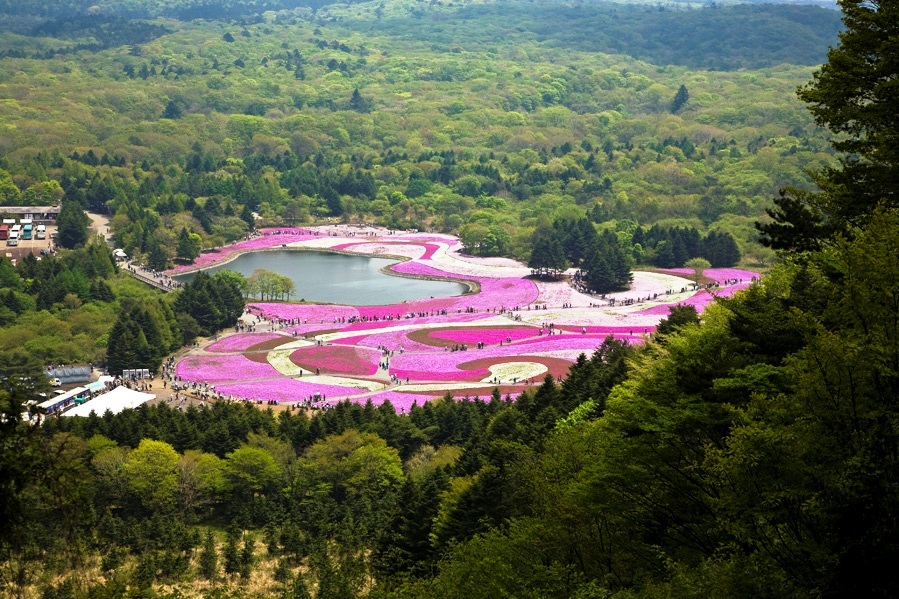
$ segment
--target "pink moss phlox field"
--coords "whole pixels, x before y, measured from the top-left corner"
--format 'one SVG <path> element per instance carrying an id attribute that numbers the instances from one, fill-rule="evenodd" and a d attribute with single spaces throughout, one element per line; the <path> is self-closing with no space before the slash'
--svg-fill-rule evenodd
<path id="1" fill-rule="evenodd" d="M 589 326 L 563 325 L 555 327 L 569 333 L 581 333 L 584 328 L 587 334 L 594 335 L 628 335 L 632 333 L 636 334 L 638 328 L 641 334 L 646 327 L 628 326 Z M 650 332 L 654 331 L 656 327 L 648 327 Z"/>
<path id="2" fill-rule="evenodd" d="M 287 343 L 292 340 L 289 337 L 275 333 L 237 333 L 215 342 L 204 349 L 209 352 L 219 352 L 223 353 L 236 352 L 242 352 L 254 345 L 274 339 L 281 338 Z"/>
<path id="3" fill-rule="evenodd" d="M 511 328 L 471 327 L 463 329 L 435 330 L 427 335 L 432 338 L 468 344 L 474 344 L 481 342 L 492 345 L 497 344 L 501 341 L 505 342 L 509 338 L 516 340 L 537 336 L 540 328 L 534 327 L 519 327 Z"/>
<path id="4" fill-rule="evenodd" d="M 393 351 L 398 351 L 401 349 L 405 351 L 423 351 L 427 352 L 434 351 L 434 347 L 424 344 L 418 342 L 408 338 L 409 333 L 413 332 L 412 328 L 395 331 L 376 331 L 372 334 L 360 339 L 359 343 L 371 348 L 384 347 Z M 339 342 L 343 343 L 343 339 Z"/>
<path id="5" fill-rule="evenodd" d="M 358 336 L 346 337 L 341 338 L 333 340 L 331 343 L 344 346 L 351 345 L 365 345 L 365 340 L 369 338 L 369 335 L 356 335 Z"/>
<path id="6" fill-rule="evenodd" d="M 420 242 L 414 241 L 393 241 L 382 240 L 376 245 L 389 247 L 392 246 L 416 246 L 422 249 L 422 254 L 414 259 L 421 261 L 429 261 L 440 246 L 433 243 Z M 373 244 L 373 242 L 363 242 L 352 242 L 336 245 L 331 249 L 340 250 L 344 250 L 351 251 L 358 248 L 361 252 L 365 251 L 362 246 Z"/>
<path id="7" fill-rule="evenodd" d="M 187 270 L 210 266 L 227 258 L 236 252 L 243 252 L 276 247 L 317 237 L 314 233 L 306 229 L 290 228 L 276 230 L 263 230 L 262 235 L 251 239 L 238 242 L 202 254 L 191 264 L 177 266 L 167 272 L 176 273 Z"/>
<path id="8" fill-rule="evenodd" d="M 215 386 L 217 391 L 227 396 L 252 400 L 287 402 L 293 403 L 312 396 L 317 393 L 324 394 L 327 400 L 337 400 L 362 393 L 359 389 L 347 386 L 328 385 L 302 380 L 287 378 L 281 378 L 276 380 L 257 381 L 249 384 L 240 383 L 234 384 L 219 384 Z"/>
<path id="9" fill-rule="evenodd" d="M 327 346 L 314 346 L 301 348 L 293 352 L 290 357 L 292 362 L 299 365 L 314 365 L 319 366 L 328 372 L 365 376 L 370 376 L 378 372 L 379 352 L 365 348 L 348 346 L 329 345 Z"/>
<path id="10" fill-rule="evenodd" d="M 525 339 L 516 343 L 496 349 L 505 349 L 507 353 L 521 353 L 525 351 L 529 353 L 540 352 L 546 352 L 562 350 L 582 350 L 589 353 L 599 346 L 608 334 L 584 334 L 566 333 L 549 336 L 545 334 L 541 337 Z M 626 337 L 625 333 L 609 333 L 617 338 L 620 335 Z M 635 335 L 644 333 L 641 327 L 638 331 L 635 327 L 634 331 Z"/>
<path id="11" fill-rule="evenodd" d="M 740 269 L 728 268 L 711 268 L 703 270 L 703 277 L 717 281 L 723 286 L 728 281 L 734 281 L 749 283 L 760 278 L 759 273 Z M 683 276 L 692 277 L 695 273 L 694 269 L 686 268 L 673 268 L 669 269 L 663 269 L 663 272 Z"/>
<path id="12" fill-rule="evenodd" d="M 215 383 L 216 382 L 236 380 L 247 380 L 282 376 L 271 364 L 256 362 L 242 355 L 208 355 L 206 356 L 191 356 L 177 363 L 175 374 L 186 381 Z"/>
<path id="13" fill-rule="evenodd" d="M 590 356 L 607 336 L 637 344 L 654 331 L 659 317 L 667 317 L 674 302 L 646 307 L 620 305 L 611 308 L 593 307 L 594 299 L 562 283 L 536 283 L 524 277 L 528 269 L 507 259 L 482 259 L 460 254 L 461 244 L 457 238 L 438 234 L 400 233 L 366 228 L 361 235 L 353 228 L 340 225 L 313 230 L 299 229 L 266 230 L 264 235 L 202 255 L 190 269 L 219 262 L 239 252 L 290 245 L 404 258 L 389 268 L 398 275 L 467 281 L 479 286 L 479 292 L 452 297 L 424 299 L 379 306 L 360 306 L 259 302 L 248 305 L 250 313 L 275 322 L 244 318 L 259 331 L 228 336 L 206 348 L 206 353 L 183 359 L 175 371 L 186 380 L 214 383 L 218 392 L 243 399 L 295 403 L 322 393 L 330 404 L 347 399 L 360 404 L 369 399 L 377 406 L 388 400 L 395 409 L 408 412 L 414 401 L 421 405 L 448 392 L 460 401 L 465 395 L 489 401 L 492 385 L 479 382 L 489 377 L 494 364 L 557 359 L 556 370 L 582 353 Z M 306 368 L 320 368 L 330 384 L 318 383 L 316 376 L 286 377 L 269 364 L 255 361 L 272 354 L 247 351 L 263 342 L 269 348 L 280 337 L 286 343 L 311 333 L 336 333 L 320 339 L 325 344 L 293 349 L 290 360 Z M 710 290 L 701 290 L 679 302 L 701 310 L 716 297 L 728 296 L 750 284 L 759 274 L 739 269 L 706 269 L 703 278 L 718 283 Z M 385 384 L 389 373 L 404 383 L 385 391 L 368 391 L 352 386 L 352 377 Z M 526 386 L 510 384 L 501 386 L 502 395 L 518 395 Z M 548 306 L 545 324 L 533 310 L 537 301 Z M 668 269 L 666 273 L 692 279 L 693 269 Z M 405 379 L 431 390 L 404 392 Z M 379 363 L 388 359 L 379 348 L 391 350 L 388 372 L 379 369 Z M 468 351 L 448 351 L 442 344 L 467 344 Z M 552 336 L 547 324 L 557 317 Z M 348 376 L 345 386 L 333 377 Z M 640 287 L 636 284 L 629 294 L 638 294 Z M 478 342 L 486 343 L 485 349 L 475 349 Z M 563 305 L 576 310 L 558 312 Z"/>
<path id="14" fill-rule="evenodd" d="M 699 314 L 705 309 L 705 307 L 714 301 L 714 296 L 709 291 L 701 290 L 689 298 L 677 303 L 657 305 L 636 312 L 633 314 L 646 315 L 659 315 L 667 317 L 670 313 L 671 308 L 678 305 L 682 305 L 693 306 Z"/>
<path id="15" fill-rule="evenodd" d="M 325 330 L 331 331 L 336 330 L 341 330 L 347 326 L 345 323 L 338 323 L 328 322 L 322 323 L 316 321 L 314 323 L 295 325 L 288 325 L 278 330 L 284 333 L 290 335 L 296 334 L 297 337 L 306 337 L 310 334 L 313 334 Z"/>
<path id="16" fill-rule="evenodd" d="M 359 316 L 359 312 L 355 307 L 338 305 L 322 304 L 292 304 L 261 302 L 256 302 L 248 305 L 252 313 L 271 319 L 283 319 L 289 321 L 299 319 L 299 324 L 334 324 L 336 318 L 348 319 Z"/>
<path id="17" fill-rule="evenodd" d="M 360 398 L 352 398 L 351 402 L 365 404 L 370 398 L 374 406 L 379 406 L 388 400 L 395 410 L 408 413 L 414 403 L 420 406 L 429 401 L 442 396 L 440 393 L 428 394 L 404 393 L 400 391 L 384 391 Z"/>
<path id="18" fill-rule="evenodd" d="M 485 369 L 475 371 L 459 369 L 457 365 L 482 358 L 501 358 L 520 355 L 524 348 L 529 353 L 564 350 L 568 351 L 579 350 L 589 355 L 603 342 L 600 336 L 580 335 L 556 335 L 500 346 L 488 346 L 483 349 L 471 349 L 467 351 L 439 351 L 396 354 L 391 358 L 389 372 L 403 379 L 407 377 L 411 380 L 423 381 L 432 380 L 471 380 L 473 377 L 479 379 L 486 377 L 490 372 Z"/>

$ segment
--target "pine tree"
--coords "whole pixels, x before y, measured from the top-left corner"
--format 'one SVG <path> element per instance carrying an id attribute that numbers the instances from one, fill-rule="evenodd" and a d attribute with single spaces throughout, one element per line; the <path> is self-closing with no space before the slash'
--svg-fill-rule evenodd
<path id="1" fill-rule="evenodd" d="M 232 523 L 228 530 L 227 534 L 226 543 L 224 549 L 224 569 L 225 573 L 231 575 L 241 572 L 241 556 L 238 544 L 240 533 L 236 525 Z"/>
<path id="2" fill-rule="evenodd" d="M 273 573 L 273 579 L 277 582 L 284 584 L 290 580 L 291 570 L 288 560 L 284 558 L 279 559 L 276 567 Z"/>
<path id="3" fill-rule="evenodd" d="M 356 112 L 365 113 L 370 111 L 370 101 L 362 96 L 358 89 L 354 89 L 350 101 L 350 108 Z"/>
<path id="4" fill-rule="evenodd" d="M 687 89 L 685 85 L 681 85 L 675 95 L 671 103 L 670 112 L 674 114 L 680 111 L 682 107 L 686 104 L 689 98 L 689 94 Z"/>
<path id="5" fill-rule="evenodd" d="M 313 599 L 305 580 L 302 574 L 299 572 L 294 580 L 292 599 Z"/>
<path id="6" fill-rule="evenodd" d="M 815 193 L 787 188 L 774 200 L 775 208 L 767 211 L 773 221 L 755 224 L 766 246 L 793 251 L 817 250 L 820 242 L 838 232 L 846 232 L 863 223 L 874 213 L 875 206 L 882 202 L 889 207 L 899 207 L 899 122 L 896 118 L 896 81 L 899 74 L 899 63 L 896 59 L 896 40 L 899 36 L 899 4 L 885 1 L 838 0 L 845 17 L 839 45 L 828 52 L 828 60 L 814 75 L 814 80 L 799 91 L 799 98 L 807 103 L 818 125 L 834 132 L 833 147 L 844 154 L 839 158 L 839 166 L 826 168 L 813 175 L 822 191 Z"/>
<path id="7" fill-rule="evenodd" d="M 182 115 L 182 111 L 175 101 L 170 100 L 167 104 L 162 116 L 167 119 L 179 119 Z"/>
<path id="8" fill-rule="evenodd" d="M 79 245 L 83 245 L 88 240 L 88 227 L 90 222 L 89 218 L 78 202 L 69 200 L 63 202 L 57 220 L 59 245 L 65 248 L 73 248 Z"/>
<path id="9" fill-rule="evenodd" d="M 249 579 L 251 575 L 254 562 L 254 555 L 255 541 L 251 534 L 245 534 L 242 548 L 240 554 L 239 573 L 241 578 L 245 580 Z"/>
<path id="10" fill-rule="evenodd" d="M 200 573 L 205 579 L 213 581 L 218 577 L 218 553 L 216 548 L 215 537 L 210 529 L 205 535 L 203 547 L 199 556 Z"/>
<path id="11" fill-rule="evenodd" d="M 199 236 L 193 233 L 189 233 L 186 228 L 182 227 L 178 239 L 176 252 L 178 257 L 192 263 L 200 254 L 202 240 Z"/>

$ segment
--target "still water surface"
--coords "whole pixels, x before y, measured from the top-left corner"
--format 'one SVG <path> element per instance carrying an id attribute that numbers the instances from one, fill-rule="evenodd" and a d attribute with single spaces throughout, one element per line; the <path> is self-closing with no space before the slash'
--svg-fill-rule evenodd
<path id="1" fill-rule="evenodd" d="M 381 268 L 397 262 L 392 259 L 311 251 L 276 250 L 246 253 L 225 264 L 204 270 L 210 274 L 223 269 L 236 271 L 248 277 L 257 269 L 265 269 L 292 278 L 296 286 L 296 292 L 291 299 L 351 305 L 383 305 L 433 297 L 446 297 L 462 295 L 469 287 L 456 282 L 424 280 L 392 276 L 380 272 Z M 191 273 L 174 278 L 183 281 L 190 281 L 195 274 Z"/>

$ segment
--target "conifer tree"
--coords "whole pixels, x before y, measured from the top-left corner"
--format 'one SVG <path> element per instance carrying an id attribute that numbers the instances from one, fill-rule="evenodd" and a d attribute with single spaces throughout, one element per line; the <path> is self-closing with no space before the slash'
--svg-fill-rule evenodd
<path id="1" fill-rule="evenodd" d="M 250 579 L 254 563 L 255 541 L 251 534 L 244 534 L 243 543 L 240 553 L 239 566 L 239 573 L 241 578 L 245 580 Z"/>
<path id="2" fill-rule="evenodd" d="M 231 575 L 241 572 L 241 556 L 238 544 L 240 533 L 236 525 L 233 522 L 228 528 L 226 542 L 224 549 L 224 569 L 225 573 Z"/>
<path id="3" fill-rule="evenodd" d="M 681 85 L 675 95 L 672 101 L 670 111 L 672 114 L 679 112 L 681 109 L 687 102 L 689 98 L 689 94 L 687 89 L 685 85 Z"/>
<path id="4" fill-rule="evenodd" d="M 199 558 L 200 573 L 205 579 L 213 581 L 218 577 L 218 554 L 214 535 L 210 529 L 206 534 L 201 552 Z"/>

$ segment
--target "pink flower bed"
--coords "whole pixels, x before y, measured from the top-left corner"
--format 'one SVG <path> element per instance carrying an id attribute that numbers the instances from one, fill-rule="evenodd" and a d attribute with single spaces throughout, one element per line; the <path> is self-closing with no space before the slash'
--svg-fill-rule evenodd
<path id="1" fill-rule="evenodd" d="M 206 351 L 213 352 L 241 352 L 246 350 L 254 345 L 275 339 L 283 339 L 285 343 L 291 341 L 291 337 L 274 333 L 238 333 L 227 337 L 216 342 L 206 347 Z"/>
<path id="2" fill-rule="evenodd" d="M 420 406 L 426 402 L 442 396 L 442 393 L 427 394 L 405 393 L 398 391 L 385 391 L 359 398 L 352 398 L 351 402 L 364 404 L 369 398 L 375 406 L 381 406 L 385 401 L 389 401 L 395 410 L 402 411 L 407 413 L 411 410 L 412 405 L 416 403 Z"/>
<path id="3" fill-rule="evenodd" d="M 686 300 L 672 304 L 668 304 L 656 305 L 634 313 L 644 315 L 658 315 L 666 317 L 670 314 L 671 308 L 677 305 L 688 305 L 694 307 L 700 314 L 708 304 L 715 300 L 713 295 L 707 291 L 701 290 Z"/>
<path id="4" fill-rule="evenodd" d="M 306 229 L 289 228 L 274 230 L 263 230 L 262 235 L 253 239 L 237 242 L 228 246 L 217 248 L 213 251 L 201 254 L 192 264 L 178 266 L 167 272 L 174 274 L 187 270 L 210 266 L 227 258 L 236 252 L 242 252 L 270 248 L 318 237 L 314 233 Z"/>
<path id="5" fill-rule="evenodd" d="M 550 336 L 545 334 L 541 337 L 526 339 L 514 344 L 495 349 L 503 349 L 508 348 L 508 352 L 522 353 L 549 352 L 563 350 L 581 350 L 588 354 L 601 344 L 607 333 L 593 334 L 584 334 L 565 333 Z M 634 335 L 642 334 L 644 330 L 634 327 Z M 614 336 L 622 335 L 626 337 L 627 333 L 610 333 Z"/>
<path id="6" fill-rule="evenodd" d="M 353 375 L 368 376 L 374 375 L 378 371 L 379 352 L 362 348 L 343 346 L 314 346 L 297 349 L 290 356 L 292 362 L 308 369 L 319 367 L 325 372 Z"/>
<path id="7" fill-rule="evenodd" d="M 759 279 L 760 275 L 757 273 L 740 269 L 726 268 L 711 268 L 703 270 L 703 276 L 710 279 L 717 281 L 723 286 L 726 281 L 735 280 L 739 282 L 751 283 L 753 279 Z M 694 269 L 686 268 L 675 268 L 671 269 L 664 269 L 664 272 L 683 276 L 692 277 L 695 273 Z"/>
<path id="8" fill-rule="evenodd" d="M 356 388 L 345 386 L 328 385 L 288 378 L 283 378 L 275 380 L 260 381 L 247 384 L 219 384 L 215 386 L 216 390 L 224 395 L 251 400 L 273 400 L 279 402 L 298 402 L 317 393 L 323 394 L 327 400 L 338 400 L 364 392 Z"/>
<path id="9" fill-rule="evenodd" d="M 481 350 L 474 349 L 454 352 L 439 350 L 426 353 L 422 352 L 395 354 L 391 359 L 389 372 L 403 379 L 407 378 L 418 381 L 456 381 L 479 380 L 489 375 L 489 369 L 465 370 L 459 368 L 460 364 L 486 358 L 503 358 L 511 356 L 519 356 L 526 353 L 580 350 L 589 355 L 602 342 L 602 338 L 595 336 L 558 335 L 501 346 L 489 346 Z"/>
<path id="10" fill-rule="evenodd" d="M 415 260 L 430 260 L 435 252 L 441 247 L 432 243 L 408 241 L 398 241 L 392 242 L 383 240 L 378 242 L 379 245 L 388 246 L 395 245 L 416 246 L 424 249 L 424 253 Z M 372 242 L 361 241 L 359 242 L 352 242 L 340 244 L 332 247 L 336 250 L 346 250 L 350 251 L 354 248 L 358 248 Z"/>
<path id="11" fill-rule="evenodd" d="M 253 313 L 269 319 L 279 319 L 292 320 L 299 319 L 299 324 L 334 324 L 335 318 L 350 319 L 359 315 L 358 310 L 352 306 L 309 304 L 291 304 L 261 302 L 249 304 L 249 307 Z"/>
<path id="12" fill-rule="evenodd" d="M 601 335 L 605 336 L 612 335 L 629 335 L 632 331 L 635 335 L 638 330 L 642 333 L 646 327 L 638 326 L 579 326 L 561 325 L 554 328 L 563 330 L 567 333 L 582 333 L 582 329 L 586 329 L 586 333 L 592 335 Z M 654 331 L 655 327 L 649 327 L 650 332 Z"/>
<path id="13" fill-rule="evenodd" d="M 242 355 L 211 355 L 209 356 L 191 356 L 179 362 L 176 367 L 175 373 L 185 381 L 213 383 L 223 381 L 256 379 L 268 377 L 278 377 L 282 375 L 270 364 L 253 361 Z"/>
<path id="14" fill-rule="evenodd" d="M 372 348 L 385 347 L 394 351 L 399 351 L 401 347 L 405 351 L 433 351 L 434 347 L 412 340 L 408 336 L 413 330 L 402 330 L 398 331 L 389 331 L 379 332 L 377 331 L 370 335 L 353 337 L 356 343 Z M 344 345 L 349 344 L 349 339 L 341 339 L 333 342 Z"/>
<path id="15" fill-rule="evenodd" d="M 473 327 L 461 329 L 436 330 L 429 333 L 428 337 L 467 344 L 474 344 L 481 342 L 491 345 L 496 344 L 507 339 L 518 340 L 538 335 L 539 329 L 534 327 L 523 327 L 509 328 L 481 328 Z"/>

